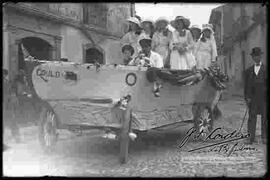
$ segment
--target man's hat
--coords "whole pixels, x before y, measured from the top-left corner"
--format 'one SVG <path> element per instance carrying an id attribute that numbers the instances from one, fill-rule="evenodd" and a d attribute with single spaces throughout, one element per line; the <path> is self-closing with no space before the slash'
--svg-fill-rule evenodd
<path id="1" fill-rule="evenodd" d="M 122 53 L 126 50 L 130 51 L 132 56 L 134 53 L 134 49 L 131 45 L 127 44 L 123 46 L 122 49 Z"/>
<path id="2" fill-rule="evenodd" d="M 252 52 L 249 54 L 252 56 L 256 55 L 254 56 L 259 55 L 263 54 L 263 53 L 260 47 L 255 47 L 253 49 L 252 47 Z"/>
<path id="3" fill-rule="evenodd" d="M 141 39 L 139 42 L 140 45 L 143 46 L 151 46 L 152 40 L 150 39 Z"/>

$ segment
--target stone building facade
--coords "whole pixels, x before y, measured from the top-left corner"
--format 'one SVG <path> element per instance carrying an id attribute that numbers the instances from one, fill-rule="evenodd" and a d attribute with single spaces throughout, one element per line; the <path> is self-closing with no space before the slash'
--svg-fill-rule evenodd
<path id="1" fill-rule="evenodd" d="M 266 22 L 267 12 L 266 7 L 263 7 L 261 3 L 244 3 L 238 4 L 232 3 L 234 4 L 226 4 L 213 9 L 210 18 L 209 23 L 213 24 L 215 32 L 215 36 L 217 43 L 218 53 L 219 57 L 218 58 L 224 72 L 228 74 L 230 78 L 229 90 L 234 94 L 239 95 L 243 95 L 244 75 L 244 70 L 251 66 L 253 62 L 250 55 L 251 49 L 256 46 L 261 47 L 264 53 L 263 56 L 263 63 L 267 65 L 267 20 Z"/>
<path id="2" fill-rule="evenodd" d="M 134 4 L 128 3 L 6 3 L 2 6 L 3 14 L 3 67 L 10 70 L 10 78 L 14 77 L 20 67 L 20 61 L 25 58 L 20 58 L 19 47 L 23 46 L 28 51 L 31 56 L 41 60 L 57 60 L 64 59 L 79 63 L 91 63 L 97 61 L 104 64 L 117 63 L 121 63 L 121 54 L 120 39 L 127 30 L 127 25 L 125 19 L 135 14 Z"/>

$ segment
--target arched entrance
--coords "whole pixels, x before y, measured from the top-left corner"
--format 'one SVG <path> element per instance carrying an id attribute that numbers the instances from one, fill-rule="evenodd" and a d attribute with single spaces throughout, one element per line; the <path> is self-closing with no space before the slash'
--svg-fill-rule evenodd
<path id="1" fill-rule="evenodd" d="M 85 57 L 85 63 L 91 63 L 95 64 L 93 63 L 98 62 L 100 64 L 104 64 L 104 58 L 103 53 L 99 50 L 95 48 L 88 48 L 87 50 L 86 48 Z"/>
<path id="2" fill-rule="evenodd" d="M 51 60 L 52 58 L 52 46 L 46 41 L 40 38 L 34 37 L 26 37 L 21 40 L 21 42 L 26 50 L 27 50 L 29 54 L 37 59 L 42 60 Z"/>
<path id="3" fill-rule="evenodd" d="M 18 45 L 18 69 L 21 69 L 26 70 L 25 63 L 25 58 L 29 56 L 29 55 L 39 60 L 52 60 L 52 46 L 46 41 L 40 38 L 34 37 L 27 37 L 22 39 L 21 39 L 19 44 Z"/>

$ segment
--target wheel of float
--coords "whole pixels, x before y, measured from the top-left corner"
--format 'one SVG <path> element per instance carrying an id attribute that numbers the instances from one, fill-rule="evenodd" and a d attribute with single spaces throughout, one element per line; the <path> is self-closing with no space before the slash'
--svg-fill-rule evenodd
<path id="1" fill-rule="evenodd" d="M 213 115 L 211 109 L 209 107 L 201 105 L 201 106 L 198 107 L 196 115 L 194 121 L 194 126 L 196 130 L 196 132 L 201 133 L 201 135 L 200 137 L 204 138 L 212 131 L 213 127 Z"/>
<path id="2" fill-rule="evenodd" d="M 46 108 L 42 108 L 41 115 L 40 113 L 39 131 L 39 141 L 42 148 L 46 153 L 51 152 L 55 146 L 58 138 L 56 119 L 56 114 L 50 109 Z"/>
<path id="3" fill-rule="evenodd" d="M 120 145 L 120 155 L 119 159 L 122 164 L 127 162 L 128 158 L 128 154 L 130 139 L 129 134 L 131 127 L 131 112 L 130 108 L 125 109 L 127 110 L 122 110 L 121 113 L 122 113 L 121 117 L 122 123 L 122 128 L 120 132 L 120 139 L 119 137 Z"/>

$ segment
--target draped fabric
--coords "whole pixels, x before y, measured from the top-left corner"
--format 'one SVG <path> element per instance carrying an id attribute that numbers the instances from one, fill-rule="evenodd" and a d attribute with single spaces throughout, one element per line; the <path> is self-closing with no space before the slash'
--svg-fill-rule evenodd
<path id="1" fill-rule="evenodd" d="M 225 74 L 221 72 L 219 67 L 215 65 L 213 65 L 209 68 L 201 71 L 194 72 L 196 71 L 186 70 L 177 70 L 161 69 L 152 67 L 148 69 L 146 75 L 149 82 L 154 82 L 158 78 L 173 85 L 181 86 L 186 85 L 192 85 L 197 83 L 201 80 L 207 76 L 208 76 L 212 84 L 217 90 L 221 90 L 226 88 L 226 87 L 223 83 L 228 81 L 228 76 Z"/>

